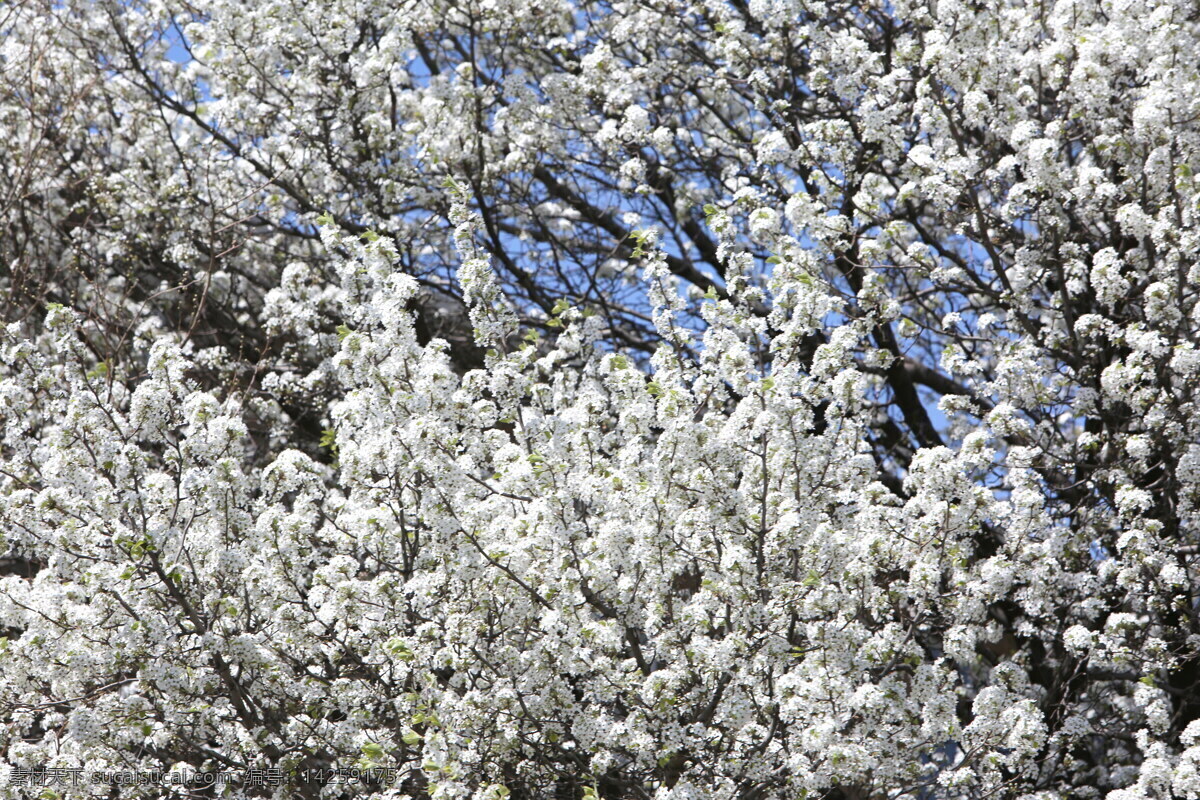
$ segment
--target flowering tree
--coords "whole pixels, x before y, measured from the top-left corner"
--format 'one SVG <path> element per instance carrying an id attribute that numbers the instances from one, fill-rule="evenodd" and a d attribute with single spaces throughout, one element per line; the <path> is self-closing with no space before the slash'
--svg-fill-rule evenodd
<path id="1" fill-rule="evenodd" d="M 1200 798 L 1200 412 L 1197 408 L 1200 250 L 1200 19 L 1191 3 L 1064 0 L 1058 3 L 498 0 L 125 2 L 28 0 L 0 5 L 0 249 L 5 323 L 0 357 L 0 738 L 9 768 L 281 771 L 279 786 L 234 781 L 227 796 L 619 799 Z M 304 773 L 346 766 L 396 768 L 399 780 L 324 785 Z M 192 791 L 145 784 L 112 789 L 122 799 Z M 95 796 L 93 786 L 53 786 L 55 797 Z"/>

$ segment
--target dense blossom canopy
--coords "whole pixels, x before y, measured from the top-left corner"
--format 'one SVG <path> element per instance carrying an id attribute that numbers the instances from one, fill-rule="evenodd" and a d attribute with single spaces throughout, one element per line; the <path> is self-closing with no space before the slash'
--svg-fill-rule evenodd
<path id="1" fill-rule="evenodd" d="M 163 771 L 279 769 L 280 786 L 241 781 L 191 796 L 501 800 L 901 800 L 971 798 L 1162 800 L 1200 796 L 1200 7 L 1180 0 L 167 0 L 11 0 L 0 5 L 0 676 L 0 780 L 28 767 Z M 395 767 L 398 780 L 325 785 L 299 778 L 307 768 Z M 112 798 L 187 796 L 187 790 L 146 784 L 112 788 Z M 54 798 L 95 797 L 95 786 L 55 785 Z M 0 797 L 28 796 L 10 780 Z"/>

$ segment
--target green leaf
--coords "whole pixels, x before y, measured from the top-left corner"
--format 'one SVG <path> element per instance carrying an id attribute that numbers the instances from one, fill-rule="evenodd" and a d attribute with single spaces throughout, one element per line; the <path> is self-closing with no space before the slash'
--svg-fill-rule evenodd
<path id="1" fill-rule="evenodd" d="M 361 235 L 363 239 L 370 243 L 377 241 L 381 237 L 378 233 L 372 230 L 368 230 Z"/>
<path id="2" fill-rule="evenodd" d="M 412 730 L 408 730 L 402 734 L 402 739 L 406 745 L 414 746 L 420 743 L 422 739 L 421 735 Z"/>
<path id="3" fill-rule="evenodd" d="M 714 300 L 714 301 L 718 299 L 718 294 L 714 285 L 710 285 L 704 294 L 704 298 L 710 300 Z"/>
<path id="4" fill-rule="evenodd" d="M 410 662 L 415 659 L 415 655 L 405 641 L 399 638 L 394 638 L 385 643 L 385 648 L 397 658 L 406 662 Z"/>
<path id="5" fill-rule="evenodd" d="M 335 221 L 334 217 L 327 211 L 317 217 L 316 222 L 319 226 L 333 225 Z"/>
<path id="6" fill-rule="evenodd" d="M 560 315 L 571 308 L 570 303 L 564 298 L 557 301 L 552 309 L 551 314 Z"/>
<path id="7" fill-rule="evenodd" d="M 355 332 L 344 324 L 337 325 L 336 331 L 339 341 L 343 341 L 351 334 Z"/>
<path id="8" fill-rule="evenodd" d="M 379 744 L 373 743 L 366 743 L 361 749 L 364 755 L 373 760 L 380 760 L 384 755 L 384 750 Z"/>
<path id="9" fill-rule="evenodd" d="M 637 243 L 632 254 L 632 258 L 639 258 L 645 254 L 643 246 L 648 239 L 650 235 L 649 231 L 638 229 L 630 232 L 630 237 Z"/>
<path id="10" fill-rule="evenodd" d="M 766 259 L 766 264 L 778 264 L 782 263 L 782 259 L 779 256 L 773 255 Z"/>

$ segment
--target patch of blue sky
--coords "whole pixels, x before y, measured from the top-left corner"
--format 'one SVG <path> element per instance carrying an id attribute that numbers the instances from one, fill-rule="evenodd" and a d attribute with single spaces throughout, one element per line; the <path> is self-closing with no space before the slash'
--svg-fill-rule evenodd
<path id="1" fill-rule="evenodd" d="M 182 29 L 176 20 L 164 30 L 164 37 L 169 44 L 165 54 L 168 59 L 180 64 L 188 64 L 194 59 L 190 46 Z"/>

